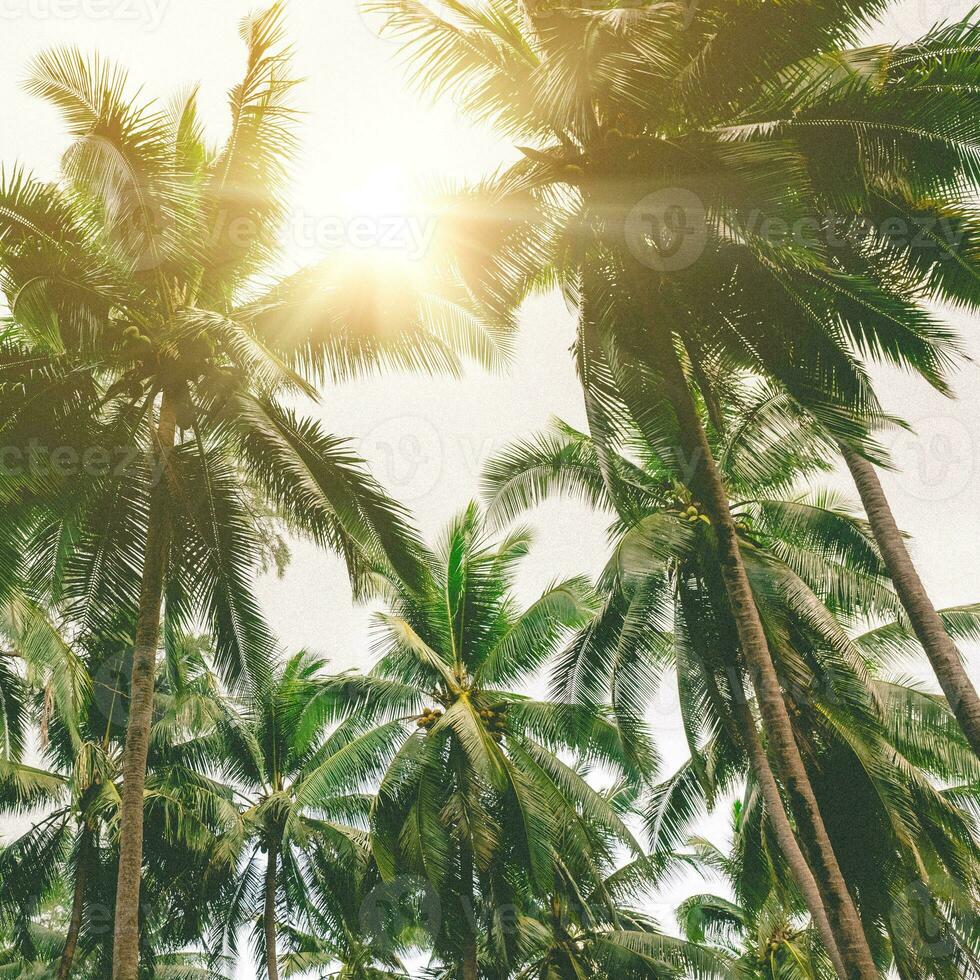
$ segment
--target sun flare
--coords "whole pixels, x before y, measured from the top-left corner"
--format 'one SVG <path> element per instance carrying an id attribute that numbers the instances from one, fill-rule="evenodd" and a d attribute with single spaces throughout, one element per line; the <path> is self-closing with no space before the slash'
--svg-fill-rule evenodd
<path id="1" fill-rule="evenodd" d="M 397 267 L 422 275 L 436 231 L 438 215 L 408 173 L 393 167 L 382 167 L 373 171 L 341 192 L 332 213 L 306 221 L 300 232 L 300 244 L 330 255 L 342 254 L 354 262 Z"/>

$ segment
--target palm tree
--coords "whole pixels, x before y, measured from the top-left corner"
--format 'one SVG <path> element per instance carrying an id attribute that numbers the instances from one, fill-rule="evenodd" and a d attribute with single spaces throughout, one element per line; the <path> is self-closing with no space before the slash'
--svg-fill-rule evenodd
<path id="1" fill-rule="evenodd" d="M 902 978 L 974 976 L 980 964 L 974 918 L 978 850 L 973 786 L 975 758 L 942 699 L 892 682 L 877 679 L 871 687 L 881 706 L 877 727 L 842 710 L 840 700 L 817 697 L 793 703 L 806 758 L 841 866 L 860 901 L 861 913 L 879 966 Z M 745 789 L 738 839 L 739 884 L 758 907 L 771 900 L 772 910 L 798 908 L 793 879 L 767 832 L 768 805 L 751 777 Z M 656 834 L 655 851 L 669 850 L 706 805 L 731 789 L 731 774 L 718 762 L 731 756 L 722 734 L 702 747 L 712 785 L 705 787 L 694 767 L 688 764 L 656 790 L 649 823 Z M 857 639 L 861 649 L 870 653 L 878 645 L 873 633 Z M 915 638 L 906 625 L 893 624 L 885 628 L 883 636 L 894 632 Z"/>
<path id="2" fill-rule="evenodd" d="M 271 679 L 224 718 L 213 735 L 204 738 L 190 750 L 203 766 L 216 769 L 234 786 L 240 814 L 239 824 L 226 843 L 239 857 L 220 879 L 210 915 L 215 941 L 235 954 L 239 929 L 248 921 L 256 924 L 256 945 L 270 979 L 279 978 L 278 936 L 282 930 L 295 941 L 321 924 L 316 899 L 325 852 L 349 865 L 365 842 L 370 797 L 364 794 L 402 733 L 398 723 L 375 727 L 352 718 L 328 732 L 320 706 L 331 690 L 324 660 L 303 651 L 270 669 Z"/>
<path id="3" fill-rule="evenodd" d="M 31 697 L 34 692 L 44 691 L 46 709 L 40 720 L 42 738 L 53 711 L 63 724 L 72 727 L 82 704 L 89 695 L 91 682 L 83 660 L 65 637 L 51 613 L 42 606 L 30 600 L 22 590 L 10 583 L 0 604 L 0 746 L 0 771 L 5 764 L 22 761 L 33 718 L 31 712 Z"/>
<path id="4" fill-rule="evenodd" d="M 976 83 L 975 25 L 955 25 L 906 48 L 847 50 L 881 2 L 721 5 L 618 5 L 585 11 L 525 0 L 495 0 L 486 6 L 454 2 L 444 18 L 417 0 L 379 0 L 390 28 L 412 50 L 422 85 L 455 95 L 465 110 L 521 141 L 525 159 L 481 191 L 487 213 L 464 208 L 460 266 L 492 307 L 509 308 L 531 287 L 560 282 L 580 310 L 576 355 L 594 437 L 612 438 L 623 406 L 673 456 L 675 469 L 703 505 L 717 539 L 723 580 L 776 763 L 850 977 L 872 978 L 874 964 L 805 771 L 742 558 L 728 498 L 689 388 L 689 374 L 712 404 L 711 369 L 721 360 L 774 378 L 843 442 L 864 446 L 866 419 L 878 410 L 858 356 L 866 353 L 917 369 L 938 385 L 951 354 L 950 337 L 916 301 L 941 287 L 975 304 L 975 264 L 970 251 L 916 249 L 914 234 L 893 253 L 881 216 L 902 217 L 916 230 L 940 210 L 958 231 L 975 225 L 962 193 L 976 178 L 975 117 L 963 94 Z"/>
<path id="5" fill-rule="evenodd" d="M 647 980 L 687 977 L 730 977 L 732 964 L 728 956 L 706 947 L 702 941 L 691 943 L 665 934 L 655 920 L 638 909 L 662 881 L 665 869 L 644 857 L 620 867 L 607 869 L 594 890 L 585 892 L 560 886 L 544 899 L 531 899 L 515 918 L 522 958 L 511 971 L 497 971 L 491 950 L 487 958 L 486 977 L 543 978 L 550 980 L 577 980 L 581 978 Z"/>
<path id="6" fill-rule="evenodd" d="M 614 550 L 603 580 L 609 596 L 604 612 L 560 661 L 555 672 L 555 691 L 562 698 L 593 703 L 610 700 L 622 730 L 629 732 L 648 707 L 667 660 L 674 658 L 689 747 L 697 760 L 699 733 L 710 729 L 704 718 L 706 698 L 723 716 L 766 799 L 770 824 L 827 949 L 844 972 L 818 887 L 785 811 L 781 793 L 747 701 L 740 664 L 730 637 L 724 640 L 721 662 L 715 649 L 699 662 L 698 645 L 675 642 L 675 623 L 686 623 L 691 632 L 704 613 L 695 606 L 703 597 L 685 589 L 690 570 L 717 565 L 710 539 L 696 530 L 711 524 L 641 430 L 625 433 L 630 455 L 613 454 L 590 437 L 559 421 L 549 432 L 507 448 L 487 464 L 484 481 L 494 517 L 511 520 L 552 493 L 567 493 L 615 516 L 610 532 Z M 866 533 L 831 496 L 800 496 L 795 489 L 802 479 L 825 469 L 824 438 L 806 419 L 788 417 L 780 392 L 734 381 L 725 392 L 723 435 L 712 429 L 712 448 L 733 495 L 743 547 L 758 547 L 760 534 L 768 534 L 782 554 L 792 548 L 797 569 L 833 582 L 842 595 L 859 594 L 891 613 L 890 595 L 874 577 L 882 572 Z M 716 639 L 702 631 L 699 640 Z"/>
<path id="7" fill-rule="evenodd" d="M 815 939 L 812 927 L 802 918 L 793 896 L 781 891 L 776 881 L 768 880 L 768 887 L 758 888 L 744 881 L 745 862 L 741 854 L 741 803 L 737 801 L 733 808 L 734 841 L 730 855 L 703 838 L 692 839 L 680 860 L 697 868 L 706 880 L 719 879 L 734 893 L 734 899 L 710 893 L 697 894 L 685 899 L 677 911 L 677 919 L 689 941 L 696 943 L 710 942 L 730 953 L 735 961 L 734 971 L 738 976 L 760 980 L 831 980 L 836 972 Z"/>
<path id="8" fill-rule="evenodd" d="M 388 610 L 378 615 L 379 661 L 368 675 L 348 674 L 335 678 L 333 696 L 323 708 L 400 735 L 381 781 L 371 815 L 372 847 L 380 873 L 387 880 L 415 874 L 429 885 L 442 913 L 434 937 L 435 954 L 453 974 L 471 980 L 478 975 L 481 907 L 492 913 L 485 927 L 500 969 L 513 952 L 503 916 L 513 891 L 513 867 L 537 894 L 549 894 L 555 881 L 576 868 L 594 869 L 599 856 L 617 845 L 640 851 L 617 809 L 557 752 L 570 753 L 586 766 L 600 762 L 636 782 L 649 780 L 654 763 L 651 746 L 636 733 L 631 753 L 626 753 L 622 733 L 600 708 L 544 702 L 514 693 L 514 686 L 538 672 L 568 632 L 582 626 L 592 614 L 591 588 L 579 577 L 556 583 L 524 609 L 511 594 L 518 565 L 529 549 L 529 532 L 520 528 L 496 544 L 487 536 L 479 510 L 473 504 L 451 523 L 436 552 L 427 561 L 425 586 L 416 592 L 389 568 L 379 567 L 373 584 Z M 588 873 L 577 883 L 586 888 Z"/>
<path id="9" fill-rule="evenodd" d="M 83 701 L 63 710 L 52 710 L 50 689 L 42 695 L 40 712 L 49 712 L 42 745 L 43 769 L 10 759 L 0 773 L 0 813 L 44 811 L 28 831 L 0 849 L 0 917 L 12 923 L 22 954 L 32 959 L 40 949 L 32 939 L 37 916 L 52 899 L 64 894 L 64 925 L 56 957 L 46 956 L 59 980 L 80 972 L 78 962 L 105 977 L 112 964 L 103 910 L 111 901 L 118 860 L 118 828 L 123 741 L 129 699 L 126 667 L 129 645 L 124 638 L 88 643 L 82 659 L 94 678 Z M 205 663 L 205 642 L 185 637 L 173 642 L 157 687 L 145 794 L 148 826 L 153 843 L 146 856 L 152 899 L 144 903 L 142 940 L 147 966 L 156 965 L 195 938 L 194 902 L 189 901 L 202 866 L 210 860 L 234 813 L 228 792 L 182 764 L 179 757 L 185 741 L 207 729 L 224 712 L 211 673 Z"/>
<path id="10" fill-rule="evenodd" d="M 368 833 L 359 838 L 350 832 L 342 841 L 316 848 L 309 864 L 311 879 L 311 900 L 308 904 L 309 931 L 290 929 L 288 942 L 292 950 L 283 957 L 284 976 L 311 976 L 341 980 L 406 980 L 412 974 L 405 961 L 411 953 L 426 950 L 429 940 L 426 930 L 428 894 L 422 882 L 396 881 L 393 886 L 382 879 L 373 858 Z"/>
<path id="11" fill-rule="evenodd" d="M 657 838 L 667 849 L 682 842 L 673 816 L 685 818 L 692 804 L 688 791 L 711 802 L 748 768 L 764 799 L 769 829 L 831 957 L 839 958 L 813 877 L 797 843 L 745 693 L 734 631 L 718 578 L 717 563 L 706 520 L 640 432 L 628 434 L 629 457 L 607 453 L 599 443 L 559 422 L 548 433 L 506 449 L 488 465 L 485 480 L 494 515 L 507 521 L 553 492 L 580 497 L 615 516 L 610 530 L 614 551 L 602 581 L 609 597 L 603 612 L 560 661 L 554 675 L 557 696 L 595 704 L 610 700 L 624 730 L 646 710 L 662 672 L 671 664 L 676 668 L 682 714 L 692 759 L 683 779 L 664 792 L 650 820 Z M 798 491 L 801 479 L 828 467 L 833 448 L 806 417 L 796 418 L 786 411 L 785 396 L 770 388 L 747 388 L 733 380 L 724 396 L 724 436 L 712 428 L 712 448 L 732 493 L 740 539 L 755 596 L 797 720 L 801 717 L 796 701 L 808 705 L 817 693 L 830 691 L 868 724 L 880 726 L 884 692 L 859 693 L 867 684 L 861 658 L 834 618 L 857 622 L 867 615 L 898 616 L 902 608 L 888 586 L 869 528 L 829 494 Z M 819 680 L 807 680 L 798 646 L 809 633 L 806 646 L 830 651 L 843 662 Z M 950 627 L 963 637 L 977 636 L 976 609 L 949 611 Z M 802 746 L 812 739 L 793 723 Z M 900 645 L 892 627 L 881 634 Z"/>
<path id="12" fill-rule="evenodd" d="M 0 189 L 0 265 L 11 321 L 0 351 L 0 416 L 9 446 L 42 446 L 41 456 L 4 475 L 3 548 L 23 557 L 25 579 L 84 627 L 96 633 L 122 609 L 136 618 L 131 710 L 124 769 L 114 978 L 136 980 L 144 783 L 153 699 L 154 662 L 164 597 L 175 623 L 199 618 L 214 635 L 218 663 L 227 681 L 261 684 L 271 640 L 249 586 L 259 544 L 254 499 L 270 506 L 287 525 L 344 554 L 355 578 L 367 555 L 381 549 L 409 582 L 416 575 L 415 542 L 402 513 L 365 472 L 349 445 L 285 406 L 285 398 L 316 395 L 315 383 L 395 364 L 424 369 L 457 369 L 459 350 L 487 361 L 497 357 L 499 332 L 476 323 L 463 289 L 449 280 L 384 282 L 376 272 L 343 260 L 287 278 L 265 291 L 284 207 L 280 191 L 293 146 L 292 74 L 284 41 L 282 2 L 242 26 L 248 54 L 245 76 L 231 92 L 231 135 L 220 148 L 210 145 L 199 121 L 193 92 L 164 107 L 131 96 L 122 70 L 69 48 L 40 55 L 31 68 L 27 87 L 62 111 L 72 137 L 59 184 L 44 184 L 16 171 L 4 175 Z"/>
<path id="13" fill-rule="evenodd" d="M 31 943 L 35 956 L 29 960 L 24 957 L 18 943 L 7 936 L 0 928 L 0 976 L 5 980 L 44 980 L 51 975 L 51 963 L 57 960 L 59 936 L 40 925 L 35 925 L 32 930 Z"/>

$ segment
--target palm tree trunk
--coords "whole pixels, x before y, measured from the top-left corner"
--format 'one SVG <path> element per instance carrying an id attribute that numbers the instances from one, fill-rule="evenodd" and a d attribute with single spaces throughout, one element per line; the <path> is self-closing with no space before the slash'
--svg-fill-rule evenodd
<path id="1" fill-rule="evenodd" d="M 742 558 L 736 528 L 725 489 L 670 336 L 660 341 L 657 352 L 664 390 L 677 420 L 680 447 L 691 470 L 691 489 L 700 496 L 716 537 L 721 574 L 735 620 L 740 647 L 750 672 L 771 749 L 814 876 L 849 980 L 878 980 L 879 976 L 854 902 L 839 867 L 796 741 L 790 718 Z"/>
<path id="2" fill-rule="evenodd" d="M 779 849 L 798 887 L 838 976 L 844 978 L 846 973 L 818 887 L 787 816 L 782 798 L 748 701 L 736 653 L 733 649 L 726 665 L 734 717 L 735 732 L 748 756 L 750 770 L 758 783 L 765 803 L 767 819 L 775 835 Z M 703 673 L 709 696 L 714 703 L 719 714 L 729 723 L 729 715 L 710 665 L 699 657 L 699 666 Z M 728 601 L 719 582 L 717 589 L 713 580 L 710 589 L 711 601 L 720 620 L 729 623 Z M 680 600 L 688 630 L 697 631 L 699 618 L 686 589 L 680 589 Z"/>
<path id="3" fill-rule="evenodd" d="M 840 443 L 840 450 L 853 478 L 886 567 L 916 635 L 928 658 L 949 704 L 974 752 L 980 757 L 980 698 L 965 669 L 959 652 L 928 595 L 909 554 L 874 466 L 850 446 Z"/>
<path id="4" fill-rule="evenodd" d="M 473 883 L 474 869 L 472 852 L 464 841 L 461 845 L 461 876 L 462 896 L 468 907 L 464 910 L 468 920 L 462 968 L 462 980 L 477 980 L 478 974 L 478 957 L 476 911 L 473 899 Z"/>
<path id="5" fill-rule="evenodd" d="M 760 788 L 766 808 L 766 817 L 773 831 L 781 853 L 799 889 L 833 965 L 839 976 L 846 979 L 847 974 L 818 886 L 788 819 L 777 783 L 757 729 L 738 670 L 732 670 L 732 695 L 736 719 L 753 774 Z"/>
<path id="6" fill-rule="evenodd" d="M 67 934 L 57 974 L 57 980 L 65 980 L 69 977 L 77 948 L 84 909 L 85 892 L 90 849 L 91 831 L 83 824 L 80 833 L 78 855 L 75 871 L 71 912 Z"/>
<path id="7" fill-rule="evenodd" d="M 268 855 L 265 879 L 265 897 L 263 919 L 263 923 L 266 951 L 266 967 L 269 980 L 279 980 L 277 953 L 276 906 L 277 880 L 277 863 L 280 844 L 279 840 L 270 840 L 268 847 Z"/>
<path id="8" fill-rule="evenodd" d="M 175 443 L 175 418 L 171 399 L 165 392 L 162 399 L 157 435 L 159 459 L 156 484 L 151 494 L 146 545 L 135 634 L 130 693 L 130 708 L 122 768 L 123 778 L 119 824 L 120 852 L 116 899 L 112 975 L 113 980 L 137 980 L 139 960 L 139 911 L 143 842 L 143 803 L 150 731 L 152 722 L 156 660 L 165 576 L 170 553 L 171 527 L 167 510 L 166 461 Z"/>

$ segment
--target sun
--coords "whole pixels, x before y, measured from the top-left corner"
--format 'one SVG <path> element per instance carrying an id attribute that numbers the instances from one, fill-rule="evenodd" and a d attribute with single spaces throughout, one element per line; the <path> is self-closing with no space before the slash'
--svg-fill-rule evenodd
<path id="1" fill-rule="evenodd" d="M 415 179 L 409 172 L 392 165 L 381 165 L 367 173 L 360 182 L 350 187 L 340 195 L 342 203 L 353 212 L 372 216 L 393 215 L 402 215 L 416 208 L 420 201 Z"/>
<path id="2" fill-rule="evenodd" d="M 338 195 L 336 213 L 328 216 L 320 222 L 316 230 L 319 245 L 331 252 L 339 252 L 371 262 L 421 268 L 429 257 L 436 231 L 438 216 L 410 174 L 394 167 L 382 165 L 345 189 Z"/>

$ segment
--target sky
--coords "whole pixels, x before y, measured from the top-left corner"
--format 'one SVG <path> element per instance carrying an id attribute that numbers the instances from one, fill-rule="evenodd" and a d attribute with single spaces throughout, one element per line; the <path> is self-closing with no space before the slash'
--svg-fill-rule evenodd
<path id="1" fill-rule="evenodd" d="M 354 0 L 292 0 L 288 19 L 298 74 L 305 78 L 296 98 L 304 112 L 284 240 L 290 263 L 299 266 L 325 258 L 339 230 L 362 245 L 380 247 L 393 226 L 410 256 L 422 250 L 428 227 L 410 204 L 416 180 L 443 176 L 476 178 L 512 158 L 513 150 L 484 130 L 469 125 L 446 102 L 434 106 L 409 90 L 395 44 L 378 36 L 375 21 L 360 12 Z M 560 297 L 543 295 L 526 304 L 513 365 L 497 376 L 470 369 L 462 379 L 387 376 L 327 389 L 314 409 L 334 433 L 352 436 L 389 492 L 410 506 L 421 528 L 431 539 L 454 513 L 478 494 L 481 462 L 505 444 L 540 430 L 553 415 L 584 426 L 583 408 L 568 349 L 573 339 L 573 320 Z M 42 177 L 54 177 L 67 139 L 57 112 L 22 91 L 25 68 L 37 51 L 71 43 L 121 62 L 145 95 L 165 98 L 199 84 L 201 109 L 214 140 L 227 130 L 227 91 L 242 73 L 243 53 L 236 24 L 255 5 L 245 0 L 0 0 L 0 163 L 17 162 Z M 928 589 L 940 607 L 980 600 L 980 568 L 975 555 L 980 535 L 980 403 L 977 366 L 966 364 L 955 378 L 956 400 L 945 399 L 914 379 L 882 371 L 878 388 L 886 407 L 912 423 L 916 433 L 894 436 L 891 446 L 899 471 L 882 475 L 899 523 L 913 535 L 912 549 Z M 310 648 L 327 655 L 338 669 L 369 664 L 369 613 L 352 607 L 349 584 L 338 559 L 298 544 L 283 578 L 267 575 L 257 583 L 265 611 L 286 649 Z M 603 520 L 577 504 L 555 502 L 530 515 L 539 535 L 519 585 L 528 600 L 558 576 L 598 572 L 606 553 Z M 868 36 L 873 41 L 911 40 L 937 21 L 966 15 L 972 0 L 901 0 Z M 674 699 L 666 690 L 651 712 L 668 771 L 686 756 Z M 975 321 L 962 315 L 949 318 L 980 354 Z M 980 682 L 980 656 L 968 651 L 971 674 Z M 717 816 L 709 829 L 719 834 L 726 820 Z M 390 220 L 407 214 L 416 224 Z"/>

